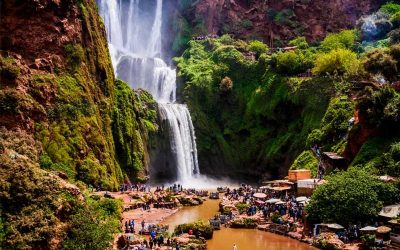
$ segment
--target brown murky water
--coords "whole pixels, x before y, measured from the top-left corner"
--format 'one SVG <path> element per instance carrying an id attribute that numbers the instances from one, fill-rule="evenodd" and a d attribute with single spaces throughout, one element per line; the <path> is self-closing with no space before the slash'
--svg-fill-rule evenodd
<path id="1" fill-rule="evenodd" d="M 217 213 L 219 209 L 219 200 L 208 200 L 202 204 L 204 205 L 192 207 L 185 207 L 180 210 L 176 213 L 166 218 L 162 223 L 164 224 L 168 224 L 171 232 L 176 226 L 180 224 L 192 222 L 200 220 L 207 221 Z"/>
<path id="2" fill-rule="evenodd" d="M 218 231 L 214 231 L 213 239 L 207 242 L 207 249 L 214 250 L 229 250 L 233 249 L 233 244 L 237 243 L 236 244 L 238 250 L 315 250 L 316 248 L 289 238 L 275 234 L 269 233 L 254 229 L 239 229 L 223 228 Z"/>
<path id="3" fill-rule="evenodd" d="M 254 229 L 233 229 L 221 227 L 221 230 L 214 231 L 213 239 L 207 242 L 207 250 L 229 250 L 233 249 L 233 244 L 236 244 L 238 250 L 315 250 L 315 248 L 287 237 L 269 233 Z M 184 223 L 196 221 L 201 219 L 205 221 L 214 216 L 218 210 L 219 200 L 208 200 L 203 205 L 194 207 L 185 207 L 176 213 L 165 219 L 162 223 L 170 226 L 171 232 L 175 226 Z"/>

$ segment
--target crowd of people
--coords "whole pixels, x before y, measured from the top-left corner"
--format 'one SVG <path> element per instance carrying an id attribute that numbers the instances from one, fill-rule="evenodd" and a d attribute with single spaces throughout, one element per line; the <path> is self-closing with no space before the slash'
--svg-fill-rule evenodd
<path id="1" fill-rule="evenodd" d="M 149 186 L 145 184 L 141 184 L 137 183 L 139 184 L 124 184 L 120 186 L 120 192 L 136 191 L 139 192 L 150 192 L 150 186 Z"/>
<path id="2" fill-rule="evenodd" d="M 227 189 L 225 196 L 229 201 L 239 201 L 239 203 L 248 205 L 245 212 L 249 216 L 253 216 L 257 214 L 257 212 L 261 212 L 266 220 L 271 220 L 277 218 L 286 216 L 289 222 L 294 222 L 303 223 L 304 211 L 304 202 L 297 201 L 295 195 L 289 195 L 285 192 L 276 192 L 272 190 L 259 190 L 252 187 L 248 185 L 243 185 L 237 189 Z M 265 195 L 264 200 L 274 199 L 280 202 L 273 202 L 269 203 L 254 197 L 254 193 L 262 191 Z M 280 223 L 284 223 L 284 220 L 277 220 L 273 222 Z"/>

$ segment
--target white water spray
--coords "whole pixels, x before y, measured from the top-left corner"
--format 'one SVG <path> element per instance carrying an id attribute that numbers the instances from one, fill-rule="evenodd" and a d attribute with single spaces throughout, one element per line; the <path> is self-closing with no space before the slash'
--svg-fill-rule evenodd
<path id="1" fill-rule="evenodd" d="M 136 89 L 141 88 L 150 92 L 159 104 L 159 109 L 162 115 L 168 122 L 170 129 L 171 149 L 174 154 L 177 173 L 178 181 L 182 183 L 188 183 L 200 175 L 198 163 L 194 129 L 189 111 L 186 105 L 175 103 L 176 99 L 176 71 L 168 66 L 161 58 L 162 54 L 162 20 L 163 0 L 156 0 L 156 7 L 153 14 L 145 13 L 140 9 L 140 0 L 98 0 L 99 10 L 105 24 L 113 66 L 117 77 L 129 83 L 131 87 Z"/>

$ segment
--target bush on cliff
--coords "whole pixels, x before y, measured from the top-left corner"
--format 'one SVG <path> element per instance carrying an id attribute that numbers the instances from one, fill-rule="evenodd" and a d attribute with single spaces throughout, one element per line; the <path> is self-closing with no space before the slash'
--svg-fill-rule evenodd
<path id="1" fill-rule="evenodd" d="M 400 123 L 400 94 L 393 89 L 389 86 L 385 86 L 377 91 L 373 91 L 373 90 L 369 88 L 365 91 L 363 96 L 359 100 L 357 107 L 361 115 L 369 126 L 374 127 L 380 129 L 385 133 L 396 131 L 396 129 Z"/>
<path id="2" fill-rule="evenodd" d="M 354 109 L 354 103 L 350 99 L 345 96 L 340 97 L 332 98 L 324 116 L 321 122 L 321 127 L 317 129 L 312 131 L 309 135 L 307 139 L 307 145 L 310 147 L 314 145 L 314 144 L 323 145 L 325 150 L 332 150 L 332 147 L 339 144 L 343 140 L 344 140 L 348 131 L 349 127 L 348 121 L 353 117 Z"/>
<path id="3" fill-rule="evenodd" d="M 248 50 L 252 51 L 252 52 L 256 53 L 256 54 L 258 58 L 261 54 L 269 52 L 268 51 L 268 46 L 262 42 L 257 40 L 253 40 L 248 43 Z"/>
<path id="4" fill-rule="evenodd" d="M 396 79 L 398 71 L 397 65 L 397 61 L 390 55 L 389 49 L 376 49 L 369 52 L 363 57 L 362 64 L 366 71 L 372 74 L 382 74 L 386 79 L 391 80 Z"/>
<path id="5" fill-rule="evenodd" d="M 4 58 L 0 56 L 0 77 L 4 77 L 6 79 L 11 80 L 15 80 L 20 74 L 20 69 L 16 64 L 15 60 L 13 58 L 9 57 Z"/>
<path id="6" fill-rule="evenodd" d="M 357 38 L 356 33 L 354 30 L 345 30 L 338 33 L 334 33 L 327 35 L 325 39 L 321 42 L 321 46 L 324 50 L 328 51 L 340 49 L 347 49 L 352 50 L 354 47 Z"/>
<path id="7" fill-rule="evenodd" d="M 400 4 L 398 4 L 392 1 L 389 2 L 381 6 L 380 11 L 387 13 L 391 15 L 392 15 L 400 11 Z"/>
<path id="8" fill-rule="evenodd" d="M 104 249 L 108 249 L 113 239 L 113 234 L 120 231 L 120 220 L 122 216 L 122 202 L 118 200 L 114 200 L 106 199 L 98 201 L 89 199 L 87 205 L 77 204 L 72 208 L 73 210 L 70 221 L 70 225 L 68 230 L 66 239 L 63 243 L 62 249 L 93 250 Z"/>
<path id="9" fill-rule="evenodd" d="M 277 64 L 277 70 L 281 73 L 285 75 L 293 75 L 305 72 L 313 67 L 314 57 L 314 53 L 310 50 L 298 50 L 294 51 L 290 51 L 277 54 L 276 58 Z"/>
<path id="10" fill-rule="evenodd" d="M 311 170 L 311 174 L 314 178 L 317 175 L 318 161 L 317 157 L 315 156 L 311 150 L 306 150 L 308 151 L 304 151 L 298 156 L 290 167 L 291 170 L 303 169 L 307 169 Z"/>
<path id="11" fill-rule="evenodd" d="M 221 92 L 228 92 L 232 90 L 233 86 L 233 82 L 231 78 L 227 77 L 226 77 L 221 80 L 219 88 Z"/>
<path id="12" fill-rule="evenodd" d="M 347 49 L 340 48 L 331 51 L 325 54 L 320 54 L 317 58 L 315 62 L 315 66 L 312 71 L 314 75 L 344 76 L 353 76 L 358 74 L 360 66 L 360 63 L 355 53 Z"/>

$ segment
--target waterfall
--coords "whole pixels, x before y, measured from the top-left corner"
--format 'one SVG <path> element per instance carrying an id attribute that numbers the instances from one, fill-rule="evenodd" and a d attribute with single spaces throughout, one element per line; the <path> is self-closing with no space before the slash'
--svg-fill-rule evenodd
<path id="1" fill-rule="evenodd" d="M 154 0 L 156 4 L 155 9 L 150 11 L 143 11 L 140 0 L 98 0 L 99 10 L 105 24 L 111 57 L 115 73 L 117 77 L 125 81 L 134 89 L 142 88 L 150 92 L 159 104 L 159 111 L 169 124 L 170 142 L 171 151 L 174 155 L 178 181 L 186 183 L 200 174 L 197 158 L 197 153 L 194 129 L 189 111 L 186 105 L 176 103 L 176 70 L 168 66 L 162 58 L 162 40 L 163 0 Z M 150 1 L 148 0 L 142 0 L 144 2 Z"/>

